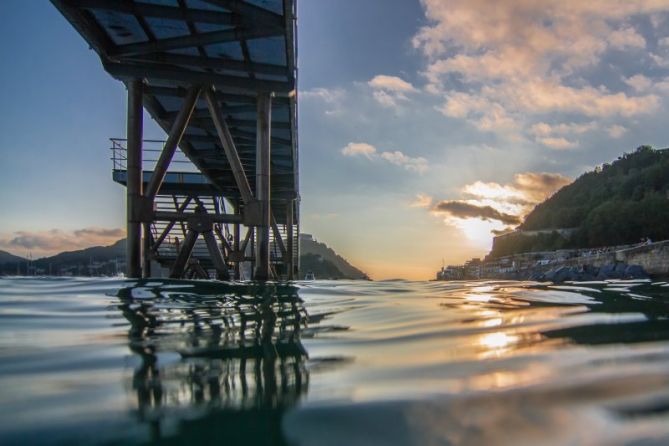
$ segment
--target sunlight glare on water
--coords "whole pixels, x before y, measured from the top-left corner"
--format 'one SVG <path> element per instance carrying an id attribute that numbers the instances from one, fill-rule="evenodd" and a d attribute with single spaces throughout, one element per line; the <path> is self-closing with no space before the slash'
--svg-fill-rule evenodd
<path id="1" fill-rule="evenodd" d="M 662 283 L 614 281 L 560 285 L 514 282 L 312 282 L 270 285 L 155 280 L 138 282 L 112 279 L 0 278 L 0 406 L 0 444 L 50 443 L 145 444 L 212 442 L 255 445 L 380 445 L 669 444 L 669 291 Z"/>

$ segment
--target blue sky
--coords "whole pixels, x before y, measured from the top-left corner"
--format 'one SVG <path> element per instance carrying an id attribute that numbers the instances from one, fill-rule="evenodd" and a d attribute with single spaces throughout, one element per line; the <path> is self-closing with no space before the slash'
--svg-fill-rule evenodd
<path id="1" fill-rule="evenodd" d="M 325 242 L 376 278 L 404 277 L 427 278 L 444 262 L 455 263 L 488 251 L 492 229 L 503 229 L 513 220 L 498 215 L 520 218 L 537 202 L 574 177 L 644 143 L 666 148 L 669 135 L 666 119 L 669 84 L 669 2 L 640 0 L 515 2 L 510 0 L 358 0 L 354 1 L 302 0 L 299 4 L 299 70 L 302 230 Z M 0 31 L 0 55 L 7 63 L 0 72 L 0 148 L 0 248 L 23 255 L 29 250 L 46 253 L 71 245 L 111 241 L 124 226 L 124 189 L 111 181 L 108 137 L 125 135 L 125 88 L 103 71 L 98 58 L 49 2 L 6 0 L 0 3 L 2 17 L 12 17 Z M 145 138 L 165 137 L 147 116 L 145 123 Z"/>

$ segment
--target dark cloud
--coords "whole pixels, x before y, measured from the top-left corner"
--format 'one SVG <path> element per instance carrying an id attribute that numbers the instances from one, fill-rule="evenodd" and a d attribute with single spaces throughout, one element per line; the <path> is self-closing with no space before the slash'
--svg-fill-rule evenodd
<path id="1" fill-rule="evenodd" d="M 465 218 L 477 218 L 485 220 L 496 220 L 508 225 L 518 225 L 522 220 L 517 216 L 501 212 L 489 206 L 478 206 L 463 201 L 451 200 L 445 200 L 435 204 L 432 210 L 436 212 L 440 212 L 449 214 L 454 217 Z"/>
<path id="2" fill-rule="evenodd" d="M 120 238 L 125 236 L 125 231 L 120 228 L 109 229 L 101 228 L 84 228 L 82 229 L 73 231 L 73 235 L 80 237 L 88 236 L 111 237 L 115 237 Z"/>
<path id="3" fill-rule="evenodd" d="M 91 227 L 68 231 L 55 229 L 40 231 L 18 231 L 6 236 L 0 235 L 0 249 L 5 249 L 23 255 L 27 249 L 37 256 L 51 255 L 59 252 L 82 249 L 87 247 L 112 244 L 125 236 L 125 230 L 118 228 L 104 228 Z"/>

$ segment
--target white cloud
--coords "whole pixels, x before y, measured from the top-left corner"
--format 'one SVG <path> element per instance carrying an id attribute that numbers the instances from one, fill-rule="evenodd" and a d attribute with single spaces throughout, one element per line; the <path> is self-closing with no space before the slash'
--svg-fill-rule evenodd
<path id="1" fill-rule="evenodd" d="M 343 111 L 342 102 L 346 94 L 345 90 L 338 88 L 329 89 L 320 87 L 308 90 L 300 91 L 298 96 L 303 100 L 308 100 L 320 101 L 328 107 L 323 111 L 327 115 L 338 115 Z"/>
<path id="2" fill-rule="evenodd" d="M 574 148 L 578 146 L 578 142 L 568 140 L 563 137 L 545 137 L 543 138 L 538 138 L 537 141 L 544 145 L 553 149 L 561 150 Z"/>
<path id="3" fill-rule="evenodd" d="M 299 96 L 304 99 L 319 99 L 325 102 L 329 103 L 333 103 L 337 102 L 342 99 L 344 94 L 344 90 L 336 88 L 335 89 L 319 88 L 321 87 L 308 90 L 300 91 Z"/>
<path id="4" fill-rule="evenodd" d="M 381 75 L 377 75 L 367 82 L 373 91 L 373 96 L 377 102 L 386 107 L 393 108 L 398 106 L 400 101 L 408 101 L 408 94 L 416 91 L 415 87 L 410 83 L 396 76 Z"/>
<path id="5" fill-rule="evenodd" d="M 596 123 L 592 122 L 584 123 L 569 123 L 549 124 L 544 122 L 540 122 L 530 126 L 530 132 L 536 136 L 547 136 L 555 134 L 581 134 L 592 130 L 596 128 Z"/>
<path id="6" fill-rule="evenodd" d="M 376 153 L 376 148 L 370 144 L 364 143 L 357 143 L 353 142 L 348 144 L 343 149 L 342 147 L 341 153 L 346 156 L 356 156 L 361 155 L 366 157 L 370 160 Z"/>
<path id="7" fill-rule="evenodd" d="M 630 27 L 626 27 L 615 31 L 608 35 L 607 40 L 611 47 L 618 49 L 635 48 L 643 48 L 647 45 L 645 39 L 634 29 Z"/>
<path id="8" fill-rule="evenodd" d="M 413 201 L 409 204 L 410 207 L 423 208 L 427 208 L 431 206 L 433 199 L 431 196 L 419 193 L 415 197 Z"/>
<path id="9" fill-rule="evenodd" d="M 652 87 L 653 83 L 651 79 L 641 74 L 637 74 L 624 80 L 626 84 L 633 88 L 635 91 L 640 92 L 648 91 Z"/>
<path id="10" fill-rule="evenodd" d="M 409 171 L 416 172 L 421 174 L 429 169 L 428 160 L 422 157 L 411 157 L 406 155 L 400 151 L 379 151 L 372 145 L 365 143 L 353 142 L 341 149 L 341 153 L 345 156 L 353 157 L 358 156 L 363 156 L 370 160 L 379 159 L 404 168 Z"/>
<path id="11" fill-rule="evenodd" d="M 665 68 L 669 68 L 669 58 L 656 54 L 652 53 L 648 54 L 653 61 L 653 62 L 660 67 Z"/>
<path id="12" fill-rule="evenodd" d="M 402 166 L 407 170 L 422 173 L 428 170 L 428 163 L 426 159 L 422 157 L 413 158 L 406 155 L 399 151 L 394 151 L 392 152 L 381 152 L 380 155 L 383 159 L 395 165 Z"/>
<path id="13" fill-rule="evenodd" d="M 537 2 L 505 0 L 422 0 L 429 23 L 414 36 L 413 44 L 426 55 L 428 63 L 423 74 L 427 82 L 424 88 L 429 93 L 443 97 L 443 104 L 437 109 L 448 117 L 466 120 L 481 130 L 508 133 L 510 129 L 532 133 L 531 125 L 551 114 L 559 125 L 561 115 L 594 119 L 605 119 L 617 116 L 629 117 L 652 112 L 659 108 L 660 100 L 656 92 L 634 89 L 634 94 L 589 81 L 582 74 L 599 65 L 609 49 L 632 54 L 636 62 L 639 58 L 638 50 L 646 47 L 647 41 L 629 21 L 630 16 L 648 16 L 669 10 L 669 0 L 597 0 L 586 2 L 578 0 L 545 0 Z M 564 148 L 573 147 L 577 143 L 552 132 L 551 136 L 543 136 L 547 146 Z M 669 65 L 663 56 L 650 54 L 656 63 Z"/>
<path id="14" fill-rule="evenodd" d="M 367 83 L 373 88 L 378 89 L 383 89 L 392 91 L 409 92 L 416 91 L 412 84 L 400 78 L 395 76 L 381 75 L 377 75 Z"/>
<path id="15" fill-rule="evenodd" d="M 620 125 L 613 125 L 607 128 L 607 132 L 609 136 L 616 139 L 621 137 L 623 134 L 627 132 L 627 128 L 624 127 Z"/>

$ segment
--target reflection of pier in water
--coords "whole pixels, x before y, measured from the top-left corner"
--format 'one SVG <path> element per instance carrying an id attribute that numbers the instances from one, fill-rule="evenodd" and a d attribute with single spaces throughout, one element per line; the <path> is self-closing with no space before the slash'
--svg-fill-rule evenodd
<path id="1" fill-rule="evenodd" d="M 294 287 L 265 285 L 261 287 L 216 285 L 215 291 L 198 282 L 198 291 L 173 284 L 154 287 L 145 286 L 121 289 L 118 295 L 123 301 L 119 307 L 130 324 L 128 347 L 142 359 L 134 371 L 131 387 L 137 398 L 139 418 L 150 425 L 152 439 L 177 435 L 192 441 L 201 436 L 216 436 L 216 440 L 237 438 L 249 441 L 249 432 L 256 432 L 258 436 L 251 444 L 281 444 L 280 420 L 285 409 L 295 404 L 308 388 L 308 375 L 305 365 L 307 354 L 300 341 L 300 331 L 306 325 L 307 315 Z M 206 430 L 198 430 L 197 425 L 208 422 Z"/>

